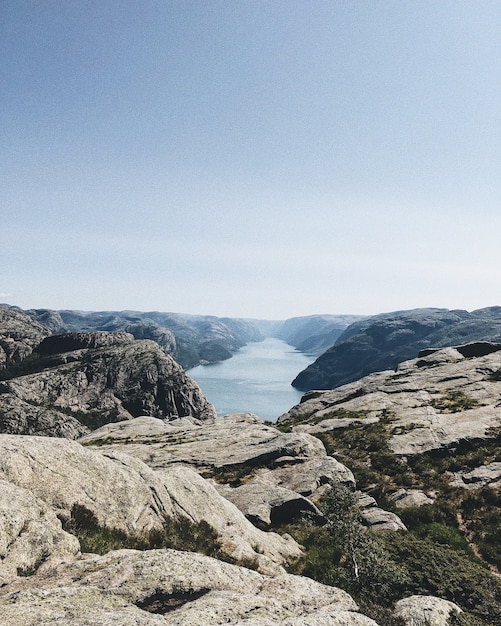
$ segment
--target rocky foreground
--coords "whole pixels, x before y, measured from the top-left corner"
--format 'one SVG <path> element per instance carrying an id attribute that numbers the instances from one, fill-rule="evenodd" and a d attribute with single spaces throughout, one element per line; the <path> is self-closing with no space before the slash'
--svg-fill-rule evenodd
<path id="1" fill-rule="evenodd" d="M 323 497 L 337 485 L 354 495 L 363 529 L 404 537 L 408 531 L 396 511 L 440 501 L 442 484 L 426 489 L 424 485 L 400 484 L 395 476 L 385 478 L 384 502 L 397 501 L 393 511 L 378 504 L 378 495 L 359 469 L 373 469 L 380 458 L 361 459 L 358 447 L 332 435 L 357 431 L 359 442 L 365 429 L 379 428 L 377 448 L 371 438 L 370 450 L 384 448 L 385 460 L 409 463 L 412 457 L 461 449 L 465 442 L 495 442 L 501 423 L 501 346 L 488 344 L 429 352 L 393 371 L 378 373 L 334 391 L 312 393 L 279 420 L 279 429 L 250 414 L 218 417 L 193 381 L 153 341 L 135 340 L 126 333 L 73 333 L 51 337 L 35 322 L 20 318 L 16 312 L 15 326 L 26 325 L 26 335 L 3 339 L 11 357 L 0 384 L 0 569 L 0 622 L 12 626 L 41 625 L 152 624 L 201 625 L 368 626 L 372 625 L 443 626 L 462 610 L 456 603 L 425 594 L 403 593 L 386 617 L 366 616 L 347 591 L 287 572 L 307 551 L 286 529 L 307 520 L 314 532 L 330 524 L 322 508 Z M 493 457 L 480 464 L 480 456 L 441 476 L 448 487 L 466 493 L 476 489 L 499 490 L 499 462 Z"/>

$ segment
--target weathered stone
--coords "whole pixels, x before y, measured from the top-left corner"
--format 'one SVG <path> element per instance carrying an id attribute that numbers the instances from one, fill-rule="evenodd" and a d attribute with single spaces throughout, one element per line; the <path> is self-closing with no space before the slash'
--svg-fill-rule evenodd
<path id="1" fill-rule="evenodd" d="M 194 381 L 153 341 L 136 341 L 126 333 L 73 333 L 68 335 L 47 337 L 39 346 L 40 361 L 33 364 L 36 371 L 0 383 L 0 430 L 20 434 L 40 434 L 52 436 L 78 436 L 109 421 L 121 421 L 145 413 L 167 420 L 182 417 L 214 419 L 215 411 Z M 85 431 L 75 432 L 75 421 L 81 423 Z"/>
<path id="2" fill-rule="evenodd" d="M 130 535 L 139 535 L 152 529 L 162 529 L 165 518 L 174 516 L 173 504 L 162 481 L 153 471 L 135 458 L 112 451 L 102 455 L 98 450 L 87 449 L 73 441 L 55 438 L 26 436 L 0 435 L 0 477 L 30 492 L 43 501 L 61 518 L 70 520 L 74 505 L 84 507 L 94 515 L 100 525 L 120 530 Z"/>
<path id="3" fill-rule="evenodd" d="M 396 514 L 382 509 L 377 506 L 377 501 L 369 495 L 357 492 L 358 498 L 358 506 L 360 507 L 362 522 L 365 526 L 369 526 L 373 531 L 403 531 L 407 530 L 404 524 Z"/>
<path id="4" fill-rule="evenodd" d="M 398 508 L 418 507 L 424 505 L 433 504 L 434 500 L 435 499 L 426 494 L 422 490 L 412 489 L 400 489 L 390 495 L 390 497 Z"/>
<path id="5" fill-rule="evenodd" d="M 63 564 L 51 571 L 49 576 L 40 575 L 11 584 L 0 597 L 0 613 L 9 626 L 67 626 L 69 617 L 73 626 L 97 624 L 120 626 L 144 625 L 167 626 L 214 626 L 224 624 L 236 626 L 246 624 L 265 626 L 377 626 L 374 621 L 358 613 L 356 605 L 348 594 L 338 589 L 319 584 L 309 579 L 285 574 L 269 577 L 204 556 L 166 550 L 157 550 L 141 553 L 129 550 L 122 550 L 99 557 L 86 558 Z"/>
<path id="6" fill-rule="evenodd" d="M 455 613 L 461 613 L 461 609 L 457 605 L 452 602 L 432 596 L 425 596 L 415 595 L 398 601 L 395 606 L 394 615 L 404 620 L 406 626 L 448 626 L 450 616 Z"/>
<path id="7" fill-rule="evenodd" d="M 329 391 L 306 394 L 301 403 L 279 418 L 278 424 L 296 425 L 294 430 L 313 434 L 346 426 L 356 421 L 363 425 L 378 421 L 382 415 L 390 416 L 392 429 L 389 446 L 396 455 L 408 455 L 450 447 L 464 440 L 493 438 L 501 422 L 501 407 L 499 401 L 501 386 L 501 351 L 495 351 L 480 357 L 465 358 L 457 349 L 445 348 L 429 355 L 400 364 L 397 371 L 388 371 L 372 374 L 358 381 Z"/>
<path id="8" fill-rule="evenodd" d="M 452 484 L 459 487 L 463 487 L 469 489 L 478 489 L 487 486 L 494 488 L 498 488 L 501 487 L 501 462 L 493 462 L 474 469 L 468 472 L 461 472 L 455 473 Z"/>
<path id="9" fill-rule="evenodd" d="M 226 485 L 216 485 L 218 492 L 228 500 L 236 505 L 241 512 L 255 525 L 260 528 L 264 528 L 284 522 L 292 522 L 306 515 L 311 518 L 322 520 L 323 516 L 317 507 L 308 499 L 291 490 L 275 486 L 264 480 L 255 480 L 234 489 Z"/>
<path id="10" fill-rule="evenodd" d="M 55 558 L 68 557 L 76 554 L 80 548 L 78 540 L 73 536 L 63 531 L 60 521 L 53 512 L 42 500 L 37 498 L 32 493 L 0 478 L 0 588 L 20 574 L 24 576 L 34 573 L 41 564 Z"/>
<path id="11" fill-rule="evenodd" d="M 166 470 L 155 472 L 137 459 L 113 450 L 103 451 L 86 448 L 73 441 L 40 437 L 21 437 L 2 435 L 0 439 L 0 476 L 27 490 L 44 502 L 62 519 L 69 521 L 82 511 L 91 513 L 100 526 L 119 530 L 130 536 L 142 537 L 152 529 L 161 530 L 167 518 L 197 522 L 205 521 L 216 530 L 222 543 L 221 551 L 236 562 L 245 561 L 263 572 L 274 573 L 283 565 L 296 559 L 302 554 L 298 544 L 291 538 L 261 531 L 252 525 L 235 506 L 220 496 L 214 487 L 189 468 L 171 466 Z"/>
<path id="12" fill-rule="evenodd" d="M 327 456 L 323 444 L 316 438 L 304 433 L 282 433 L 275 428 L 266 425 L 256 416 L 249 414 L 235 414 L 217 418 L 213 421 L 193 423 L 176 421 L 171 423 L 156 421 L 146 418 L 115 424 L 108 424 L 79 440 L 85 445 L 99 445 L 101 449 L 120 449 L 139 458 L 156 470 L 174 464 L 181 464 L 194 467 L 206 477 L 237 486 L 243 482 L 249 484 L 256 480 L 293 491 L 304 496 L 320 496 L 326 484 L 334 482 L 342 482 L 354 486 L 353 474 L 342 464 Z"/>
<path id="13" fill-rule="evenodd" d="M 195 523 L 205 521 L 216 530 L 222 543 L 221 550 L 237 562 L 247 563 L 262 573 L 273 574 L 278 572 L 281 564 L 291 563 L 301 556 L 302 552 L 297 543 L 288 535 L 282 537 L 276 533 L 264 532 L 255 527 L 236 506 L 217 491 L 214 486 L 190 468 L 179 466 L 171 466 L 164 470 L 159 470 L 154 473 L 162 480 L 171 499 L 176 517 L 186 518 Z"/>

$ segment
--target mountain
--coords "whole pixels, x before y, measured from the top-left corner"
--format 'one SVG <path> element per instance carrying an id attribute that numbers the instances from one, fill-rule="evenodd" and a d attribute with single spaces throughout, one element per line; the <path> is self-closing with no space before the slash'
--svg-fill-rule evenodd
<path id="1" fill-rule="evenodd" d="M 235 351 L 250 341 L 258 341 L 264 338 L 251 322 L 244 320 L 210 316 L 155 312 L 121 311 L 87 312 L 66 310 L 59 313 L 67 331 L 123 331 L 131 333 L 136 339 L 150 339 L 155 341 L 185 369 L 206 362 L 214 362 L 230 358 Z"/>
<path id="2" fill-rule="evenodd" d="M 365 318 L 361 316 L 351 315 L 311 315 L 313 316 L 296 317 L 287 319 L 274 329 L 273 336 L 279 338 L 303 352 L 315 355 L 319 355 L 332 346 L 347 327 L 357 321 Z"/>
<path id="3" fill-rule="evenodd" d="M 70 333 L 45 337 L 27 358 L 1 372 L 0 393 L 0 432 L 8 433 L 62 436 L 73 439 L 107 422 L 126 420 L 144 414 L 171 420 L 186 416 L 204 419 L 214 419 L 215 412 L 198 387 L 185 373 L 179 365 L 151 340 L 136 340 L 129 334 L 122 332 L 93 332 L 89 333 Z"/>
<path id="4" fill-rule="evenodd" d="M 358 321 L 352 324 L 342 333 L 334 344 L 306 369 L 299 373 L 292 383 L 294 387 L 305 391 L 313 389 L 332 389 L 356 380 L 370 373 L 395 368 L 399 362 L 412 358 L 422 349 L 430 347 L 441 347 L 476 341 L 501 341 L 501 307 L 492 307 L 470 312 L 460 310 L 422 309 L 386 313 Z"/>
<path id="5" fill-rule="evenodd" d="M 38 345 L 44 337 L 48 336 L 51 332 L 48 328 L 31 318 L 27 313 L 16 307 L 0 304 L 0 369 L 20 362 L 31 354 L 34 347 Z"/>

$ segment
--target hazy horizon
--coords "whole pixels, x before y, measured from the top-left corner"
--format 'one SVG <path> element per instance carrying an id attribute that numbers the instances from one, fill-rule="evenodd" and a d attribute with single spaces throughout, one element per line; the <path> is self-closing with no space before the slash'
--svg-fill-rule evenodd
<path id="1" fill-rule="evenodd" d="M 500 287 L 501 183 L 501 39 L 501 3 L 493 0 L 471 1 L 272 0 L 195 0 L 145 1 L 3 0 L 0 11 L 2 113 L 0 300 L 24 308 L 160 311 L 273 320 L 313 314 L 366 315 L 425 307 L 472 310 L 492 306 Z"/>

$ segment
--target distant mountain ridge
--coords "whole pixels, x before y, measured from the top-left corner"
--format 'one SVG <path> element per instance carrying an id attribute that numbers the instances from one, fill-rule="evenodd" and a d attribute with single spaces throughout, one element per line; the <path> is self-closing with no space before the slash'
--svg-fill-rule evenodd
<path id="1" fill-rule="evenodd" d="M 73 332 L 89 332 L 100 331 L 129 333 L 136 339 L 149 339 L 156 342 L 185 369 L 204 363 L 211 363 L 228 359 L 240 348 L 250 342 L 262 341 L 266 337 L 276 337 L 309 354 L 319 355 L 329 348 L 349 325 L 364 318 L 354 315 L 316 315 L 292 318 L 285 320 L 263 320 L 248 318 L 235 318 L 153 311 L 147 312 L 127 310 L 121 311 L 96 311 L 33 309 L 24 311 L 20 308 L 0 305 L 3 310 L 17 311 L 27 315 L 38 324 L 40 336 Z"/>
<path id="2" fill-rule="evenodd" d="M 359 379 L 371 373 L 395 368 L 398 363 L 415 357 L 421 349 L 445 347 L 479 341 L 501 342 L 501 307 L 494 306 L 473 311 L 428 308 L 386 313 L 357 321 L 349 326 L 339 337 L 334 344 L 313 363 L 299 374 L 291 384 L 304 392 L 314 389 L 332 389 Z"/>

